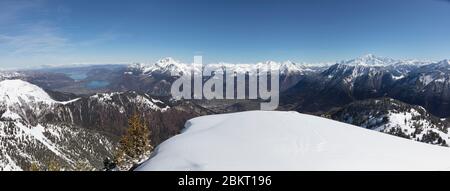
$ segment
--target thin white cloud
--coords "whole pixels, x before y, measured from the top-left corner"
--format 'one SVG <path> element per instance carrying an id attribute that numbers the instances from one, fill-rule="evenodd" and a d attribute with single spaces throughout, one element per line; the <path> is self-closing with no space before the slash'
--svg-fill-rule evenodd
<path id="1" fill-rule="evenodd" d="M 45 0 L 0 0 L 0 67 L 26 67 L 49 64 L 70 64 L 76 62 L 88 62 L 94 58 L 80 54 L 80 50 L 87 47 L 93 47 L 116 40 L 123 35 L 110 31 L 98 34 L 92 34 L 92 38 L 88 39 L 80 40 L 75 41 L 69 38 L 59 26 L 59 20 L 50 18 L 41 18 L 31 22 L 27 17 L 38 8 L 47 9 Z M 70 14 L 70 10 L 63 6 L 58 6 L 56 10 L 57 14 Z"/>
<path id="2" fill-rule="evenodd" d="M 45 54 L 57 52 L 60 52 L 62 48 L 68 47 L 68 39 L 59 34 L 51 27 L 37 24 L 26 28 L 19 34 L 0 34 L 0 45 L 3 49 L 2 54 L 10 55 L 25 54 Z"/>
<path id="3" fill-rule="evenodd" d="M 44 6 L 46 2 L 42 0 L 2 0 L 0 3 L 0 55 L 5 56 L 29 56 L 33 54 L 44 54 L 53 52 L 59 50 L 65 46 L 68 40 L 56 32 L 55 27 L 43 21 L 37 21 L 32 23 L 22 22 L 22 19 L 27 16 L 30 16 L 26 14 Z"/>

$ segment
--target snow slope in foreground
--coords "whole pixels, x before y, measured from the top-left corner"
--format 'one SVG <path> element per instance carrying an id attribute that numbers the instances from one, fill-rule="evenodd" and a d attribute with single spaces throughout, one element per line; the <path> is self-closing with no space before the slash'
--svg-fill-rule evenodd
<path id="1" fill-rule="evenodd" d="M 157 147 L 152 157 L 137 169 L 142 171 L 149 170 L 450 170 L 450 149 L 409 140 L 318 117 L 293 112 L 267 111 L 253 111 L 238 113 L 206 116 L 193 119 L 187 122 L 185 132 L 166 141 Z"/>

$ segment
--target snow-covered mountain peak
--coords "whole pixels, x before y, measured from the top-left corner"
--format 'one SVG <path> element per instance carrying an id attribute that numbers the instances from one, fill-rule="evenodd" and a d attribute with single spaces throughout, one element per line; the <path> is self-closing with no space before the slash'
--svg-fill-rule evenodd
<path id="1" fill-rule="evenodd" d="M 280 63 L 270 60 L 263 62 L 259 62 L 255 65 L 258 67 L 274 66 L 278 66 L 276 67 L 280 66 Z"/>
<path id="2" fill-rule="evenodd" d="M 312 69 L 310 69 L 314 66 L 308 66 L 303 64 L 299 64 L 288 60 L 289 61 L 285 61 L 280 64 L 280 70 L 282 74 L 295 73 L 302 73 L 306 71 L 312 71 Z"/>
<path id="3" fill-rule="evenodd" d="M 432 61 L 425 60 L 411 59 L 407 59 L 405 60 L 401 60 L 394 64 L 394 65 L 398 66 L 399 65 L 410 65 L 421 66 L 433 63 Z"/>
<path id="4" fill-rule="evenodd" d="M 368 54 L 354 59 L 343 61 L 342 60 L 341 64 L 356 66 L 356 65 L 369 66 L 385 66 L 397 63 L 399 61 L 390 58 L 384 57 L 379 57 L 372 54 Z"/>
<path id="5" fill-rule="evenodd" d="M 378 57 L 373 54 L 370 53 L 362 56 L 361 57 L 361 58 L 368 59 L 378 59 L 376 58 Z"/>
<path id="6" fill-rule="evenodd" d="M 157 65 L 163 68 L 173 66 L 179 65 L 180 63 L 180 62 L 171 57 L 168 57 L 160 59 L 157 63 Z"/>
<path id="7" fill-rule="evenodd" d="M 271 68 L 279 68 L 282 74 L 295 73 L 302 73 L 305 71 L 312 71 L 314 70 L 309 68 L 317 69 L 318 66 L 313 65 L 309 66 L 302 64 L 295 63 L 291 61 L 277 62 L 269 60 L 264 62 L 259 62 L 255 64 L 241 64 L 221 63 L 217 63 L 209 64 L 203 63 L 203 66 L 207 66 L 211 68 L 223 68 L 227 67 L 232 68 L 238 72 L 242 71 L 243 72 L 247 71 L 252 73 L 254 70 L 255 72 L 257 68 L 266 69 L 268 65 Z M 140 71 L 144 74 L 152 75 L 154 72 L 161 73 L 182 73 L 187 72 L 192 69 L 191 65 L 183 63 L 174 59 L 170 57 L 166 57 L 153 64 L 138 64 L 140 63 L 130 65 L 129 68 L 131 70 L 136 70 Z M 202 70 L 199 68 L 194 68 L 195 72 L 199 72 Z"/>
<path id="8" fill-rule="evenodd" d="M 283 62 L 279 65 L 282 67 L 284 67 L 288 69 L 296 69 L 300 66 L 302 65 L 300 64 L 298 64 L 289 60 Z"/>
<path id="9" fill-rule="evenodd" d="M 358 78 L 362 76 L 375 77 L 379 77 L 385 74 L 390 74 L 393 80 L 397 80 L 402 78 L 406 76 L 410 72 L 420 67 L 431 63 L 427 61 L 411 60 L 397 60 L 389 58 L 383 57 L 379 57 L 372 54 L 368 54 L 351 60 L 345 61 L 338 63 L 326 70 L 324 74 L 326 74 L 330 80 L 331 79 L 336 77 L 340 79 L 343 78 L 346 83 L 351 84 Z"/>
<path id="10" fill-rule="evenodd" d="M 445 65 L 450 66 L 450 60 L 448 59 L 444 59 L 446 60 L 443 60 L 437 63 L 440 65 Z"/>
<path id="11" fill-rule="evenodd" d="M 155 63 L 150 64 L 146 64 L 136 63 L 129 66 L 129 69 L 141 71 L 144 75 L 145 74 L 151 75 L 156 72 L 159 73 L 166 73 L 170 75 L 171 72 L 174 72 L 179 73 L 184 71 L 191 70 L 190 69 L 189 65 L 182 63 L 181 62 L 170 57 L 166 57 L 159 60 Z"/>
<path id="12" fill-rule="evenodd" d="M 440 76 L 446 74 L 444 75 L 449 75 L 450 73 L 450 60 L 446 59 L 441 61 L 432 63 L 424 66 L 420 68 L 421 69 L 417 72 L 420 73 L 430 75 L 432 75 L 431 74 Z"/>
<path id="13" fill-rule="evenodd" d="M 33 84 L 20 80 L 5 80 L 0 82 L 0 101 L 8 105 L 12 104 L 25 102 L 26 103 L 34 102 L 35 103 L 43 103 L 50 104 L 55 102 L 44 90 L 37 86 Z"/>

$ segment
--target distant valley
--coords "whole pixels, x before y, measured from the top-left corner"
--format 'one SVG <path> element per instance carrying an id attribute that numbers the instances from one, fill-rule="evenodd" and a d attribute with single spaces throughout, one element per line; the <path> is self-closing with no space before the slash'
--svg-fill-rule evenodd
<path id="1" fill-rule="evenodd" d="M 189 64 L 182 63 L 171 58 L 165 58 L 155 63 L 147 64 L 113 65 L 93 65 L 70 67 L 51 67 L 32 70 L 2 71 L 0 77 L 3 92 L 0 97 L 0 138 L 4 147 L 9 149 L 0 153 L 0 167 L 4 170 L 25 170 L 31 165 L 30 161 L 37 161 L 42 165 L 51 158 L 59 161 L 68 169 L 73 169 L 78 161 L 86 161 L 97 169 L 102 169 L 102 160 L 113 155 L 114 146 L 127 127 L 127 118 L 137 111 L 149 120 L 148 125 L 152 132 L 151 136 L 152 144 L 156 146 L 163 141 L 180 133 L 186 121 L 197 116 L 253 110 L 258 110 L 260 100 L 193 100 L 175 101 L 170 98 L 170 86 L 179 76 L 170 73 L 186 73 Z M 364 56 L 332 64 L 315 65 L 311 64 L 300 64 L 288 61 L 279 63 L 270 61 L 254 64 L 231 65 L 223 63 L 213 65 L 217 68 L 232 66 L 238 71 L 253 71 L 258 65 L 275 64 L 280 67 L 280 105 L 278 110 L 293 111 L 315 115 L 339 121 L 405 138 L 436 145 L 449 146 L 450 108 L 450 60 L 437 61 L 399 60 L 369 55 Z M 13 92 L 4 89 L 17 86 L 22 87 Z M 20 152 L 12 152 L 12 148 Z M 28 89 L 33 92 L 22 91 Z M 95 140 L 102 140 L 100 144 Z M 250 72 L 245 75 L 254 75 Z"/>

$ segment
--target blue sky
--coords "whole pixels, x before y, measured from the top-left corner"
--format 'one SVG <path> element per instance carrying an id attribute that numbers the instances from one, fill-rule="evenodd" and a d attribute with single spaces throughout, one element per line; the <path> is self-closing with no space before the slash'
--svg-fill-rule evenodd
<path id="1" fill-rule="evenodd" d="M 51 64 L 152 62 L 164 57 L 170 56 L 186 62 L 192 61 L 194 55 L 203 55 L 206 62 L 224 62 L 243 63 L 271 60 L 279 61 L 290 60 L 301 62 L 327 62 L 353 58 L 367 53 L 396 58 L 413 58 L 438 60 L 450 58 L 450 1 L 442 0 L 310 0 L 306 1 L 260 0 L 177 0 L 159 1 L 147 0 L 0 0 L 0 68 L 19 67 L 28 67 Z"/>

